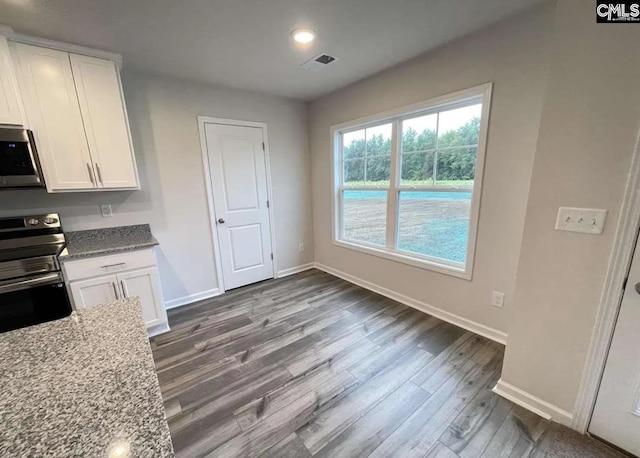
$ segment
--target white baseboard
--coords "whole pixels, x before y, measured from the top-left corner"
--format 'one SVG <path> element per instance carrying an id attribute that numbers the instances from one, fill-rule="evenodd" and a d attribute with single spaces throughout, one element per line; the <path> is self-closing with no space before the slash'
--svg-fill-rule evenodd
<path id="1" fill-rule="evenodd" d="M 325 265 L 319 263 L 315 263 L 315 268 L 326 272 L 369 290 L 377 293 L 413 308 L 480 335 L 504 345 L 506 344 L 507 334 L 501 331 L 459 316 L 396 292 L 379 286 L 367 281 Z"/>
<path id="2" fill-rule="evenodd" d="M 313 263 L 309 263 L 301 265 L 291 268 L 282 270 L 277 272 L 277 278 L 281 278 L 308 270 L 309 270 L 315 267 L 315 263 L 311 262 Z"/>
<path id="3" fill-rule="evenodd" d="M 166 324 L 159 325 L 148 329 L 148 333 L 149 337 L 153 337 L 166 332 L 170 331 L 170 328 L 168 323 L 164 323 Z"/>
<path id="4" fill-rule="evenodd" d="M 572 417 L 571 413 L 545 401 L 500 379 L 492 391 L 497 394 L 530 411 L 546 419 L 571 427 Z"/>
<path id="5" fill-rule="evenodd" d="M 170 300 L 165 302 L 165 309 L 170 309 L 178 307 L 217 296 L 221 294 L 219 288 L 213 289 L 190 295 Z"/>

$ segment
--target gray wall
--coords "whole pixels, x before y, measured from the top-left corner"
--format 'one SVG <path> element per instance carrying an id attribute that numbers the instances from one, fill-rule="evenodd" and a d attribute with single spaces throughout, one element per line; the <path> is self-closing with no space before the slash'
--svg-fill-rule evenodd
<path id="1" fill-rule="evenodd" d="M 313 172 L 313 213 L 316 261 L 378 285 L 506 333 L 508 314 L 512 305 L 529 185 L 544 91 L 547 62 L 547 39 L 552 27 L 553 4 L 546 5 L 519 17 L 486 29 L 315 101 L 310 105 L 310 132 Z M 330 176 L 331 151 L 329 130 L 331 125 L 384 111 L 490 81 L 494 83 L 473 280 L 469 281 L 429 271 L 336 246 L 331 242 L 331 208 L 332 188 Z M 506 292 L 504 310 L 489 306 L 492 290 Z"/>
<path id="2" fill-rule="evenodd" d="M 557 9 L 552 52 L 530 191 L 516 287 L 515 304 L 511 321 L 502 380 L 572 413 L 580 381 L 609 262 L 624 192 L 640 123 L 640 26 L 596 24 L 592 8 L 587 8 L 582 0 L 559 0 Z M 609 209 L 607 222 L 602 237 L 554 231 L 554 222 L 559 205 Z"/>
<path id="3" fill-rule="evenodd" d="M 216 289 L 217 285 L 198 128 L 196 116 L 204 115 L 268 123 L 278 261 L 281 270 L 312 262 L 313 254 L 310 197 L 310 161 L 308 151 L 306 104 L 284 98 L 202 84 L 124 72 L 123 83 L 142 186 L 142 191 L 58 194 L 54 195 L 38 190 L 9 191 L 0 193 L 0 216 L 46 211 L 60 211 L 66 231 L 150 222 L 154 234 L 161 244 L 158 251 L 159 267 L 165 301 L 175 301 Z M 113 204 L 114 217 L 107 219 L 101 218 L 99 204 Z M 306 250 L 301 255 L 297 249 L 300 242 L 305 242 Z"/>

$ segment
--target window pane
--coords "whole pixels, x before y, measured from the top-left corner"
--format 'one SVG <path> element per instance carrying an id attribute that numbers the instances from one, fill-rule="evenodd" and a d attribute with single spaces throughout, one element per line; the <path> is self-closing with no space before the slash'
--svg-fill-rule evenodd
<path id="1" fill-rule="evenodd" d="M 435 154 L 434 152 L 429 152 L 425 153 L 411 153 L 402 155 L 402 162 L 401 185 L 433 185 L 434 162 Z"/>
<path id="2" fill-rule="evenodd" d="M 408 152 L 428 150 L 436 148 L 437 113 L 409 119 L 402 121 L 402 152 Z"/>
<path id="3" fill-rule="evenodd" d="M 348 159 L 360 157 L 364 157 L 365 153 L 365 129 L 360 130 L 343 134 L 343 159 Z"/>
<path id="4" fill-rule="evenodd" d="M 367 157 L 366 162 L 366 184 L 369 185 L 388 186 L 390 178 L 390 156 L 379 156 L 375 157 Z"/>
<path id="5" fill-rule="evenodd" d="M 471 192 L 439 192 L 401 191 L 399 202 L 398 241 L 398 249 L 409 252 L 427 256 L 439 258 L 459 263 L 465 263 L 466 257 L 470 212 Z"/>
<path id="6" fill-rule="evenodd" d="M 344 238 L 348 240 L 359 241 L 382 246 L 386 246 L 386 221 L 387 191 L 357 191 L 345 190 L 343 193 L 343 209 L 344 231 Z"/>
<path id="7" fill-rule="evenodd" d="M 478 145 L 479 132 L 482 103 L 470 106 L 439 112 L 438 131 L 438 148 L 444 148 L 456 146 Z"/>
<path id="8" fill-rule="evenodd" d="M 344 184 L 348 186 L 360 186 L 364 185 L 365 175 L 365 159 L 352 159 L 350 160 L 346 160 L 343 162 L 344 172 Z"/>
<path id="9" fill-rule="evenodd" d="M 448 150 L 439 150 L 437 154 L 436 185 L 459 186 L 473 186 L 473 182 L 475 174 L 477 148 L 459 148 Z"/>
<path id="10" fill-rule="evenodd" d="M 366 130 L 366 157 L 384 155 L 389 156 L 391 153 L 391 146 L 392 124 L 391 123 L 365 129 Z"/>

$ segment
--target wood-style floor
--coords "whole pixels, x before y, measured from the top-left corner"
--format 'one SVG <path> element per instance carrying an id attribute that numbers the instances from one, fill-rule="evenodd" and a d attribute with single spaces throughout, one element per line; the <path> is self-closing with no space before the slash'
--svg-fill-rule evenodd
<path id="1" fill-rule="evenodd" d="M 557 440 L 558 428 L 490 392 L 499 377 L 504 347 L 486 339 L 314 269 L 285 279 L 269 281 L 235 290 L 212 300 L 170 311 L 171 332 L 151 339 L 152 347 L 174 446 L 178 456 L 353 457 L 357 456 L 446 457 L 547 456 Z M 601 456 L 597 445 L 587 444 L 583 456 Z"/>

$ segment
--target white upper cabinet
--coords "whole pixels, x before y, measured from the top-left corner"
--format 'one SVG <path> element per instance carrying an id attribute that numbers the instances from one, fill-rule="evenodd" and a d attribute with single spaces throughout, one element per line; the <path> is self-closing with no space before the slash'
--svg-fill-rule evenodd
<path id="1" fill-rule="evenodd" d="M 15 58 L 18 67 L 20 87 L 24 103 L 28 127 L 33 130 L 39 155 L 49 192 L 139 189 L 138 177 L 118 70 L 114 61 L 79 55 L 32 45 L 17 43 L 15 47 Z"/>
<path id="2" fill-rule="evenodd" d="M 8 42 L 5 36 L 0 35 L 0 124 L 20 125 L 24 124 L 22 103 L 11 58 Z"/>
<path id="3" fill-rule="evenodd" d="M 16 44 L 16 52 L 19 68 L 20 84 L 29 127 L 33 131 L 47 186 L 49 191 L 70 190 L 81 190 L 95 188 L 95 177 L 83 124 L 68 53 L 30 45 Z"/>
<path id="4" fill-rule="evenodd" d="M 71 54 L 70 59 L 83 121 L 90 152 L 94 162 L 98 186 L 102 188 L 136 188 L 138 184 L 135 164 L 124 103 L 117 69 L 114 62 L 96 58 Z"/>

